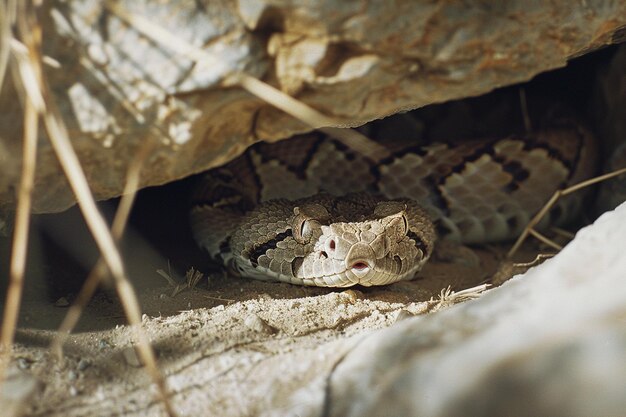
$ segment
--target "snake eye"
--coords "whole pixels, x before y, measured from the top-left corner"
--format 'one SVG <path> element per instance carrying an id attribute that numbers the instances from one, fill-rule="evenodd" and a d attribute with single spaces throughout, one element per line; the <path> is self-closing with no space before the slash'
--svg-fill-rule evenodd
<path id="1" fill-rule="evenodd" d="M 403 221 L 403 226 L 404 230 L 402 233 L 403 235 L 408 233 L 409 229 L 409 225 L 407 216 L 406 216 L 405 212 L 401 212 L 402 216 L 401 217 Z"/>
<path id="2" fill-rule="evenodd" d="M 294 239 L 299 243 L 303 244 L 308 243 L 316 231 L 321 232 L 321 224 L 319 220 L 326 220 L 329 216 L 327 210 L 322 206 L 318 204 L 310 204 L 299 207 L 294 207 L 294 213 L 295 215 L 292 221 L 292 230 Z"/>
<path id="3" fill-rule="evenodd" d="M 315 220 L 311 219 L 307 219 L 307 220 L 303 222 L 301 227 L 300 234 L 305 241 L 309 241 L 315 229 L 321 229 L 321 226 L 319 222 Z"/>
<path id="4" fill-rule="evenodd" d="M 409 231 L 409 227 L 408 220 L 404 212 L 402 212 L 387 217 L 388 221 L 387 225 L 385 227 L 388 236 L 392 237 L 394 241 L 399 241 L 405 237 Z"/>
<path id="5" fill-rule="evenodd" d="M 377 205 L 374 209 L 374 214 L 380 218 L 388 232 L 388 234 L 395 236 L 398 240 L 405 236 L 409 231 L 409 225 L 406 212 L 407 208 L 407 204 L 400 201 L 384 201 L 377 204 Z"/>
<path id="6" fill-rule="evenodd" d="M 300 218 L 296 218 L 292 227 L 293 236 L 295 240 L 299 243 L 304 244 L 309 242 L 317 230 L 321 232 L 321 225 L 318 221 L 314 219 Z"/>

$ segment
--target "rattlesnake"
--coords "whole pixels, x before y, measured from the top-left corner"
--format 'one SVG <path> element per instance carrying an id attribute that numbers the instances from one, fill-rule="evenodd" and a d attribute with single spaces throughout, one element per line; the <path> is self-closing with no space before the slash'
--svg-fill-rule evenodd
<path id="1" fill-rule="evenodd" d="M 591 133 L 570 118 L 562 118 L 530 134 L 491 139 L 452 141 L 416 145 L 415 141 L 397 138 L 379 143 L 387 147 L 390 156 L 377 161 L 361 155 L 335 139 L 315 133 L 272 144 L 257 143 L 229 164 L 208 172 L 197 192 L 191 218 L 196 241 L 215 258 L 219 258 L 237 274 L 246 277 L 308 285 L 337 287 L 382 285 L 413 278 L 432 254 L 436 236 L 469 244 L 500 241 L 517 237 L 531 217 L 558 188 L 583 180 L 593 173 L 595 155 Z M 543 224 L 560 224 L 572 218 L 581 208 L 581 199 L 575 195 L 557 202 Z"/>

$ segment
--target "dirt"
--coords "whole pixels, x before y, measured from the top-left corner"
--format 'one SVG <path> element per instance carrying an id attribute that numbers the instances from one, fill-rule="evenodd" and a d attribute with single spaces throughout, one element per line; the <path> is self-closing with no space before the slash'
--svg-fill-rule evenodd
<path id="1" fill-rule="evenodd" d="M 187 288 L 172 297 L 174 288 L 155 272 L 149 280 L 154 285 L 138 289 L 143 313 L 143 323 L 149 334 L 158 356 L 161 369 L 167 375 L 174 402 L 182 415 L 197 415 L 196 410 L 210 410 L 221 415 L 257 414 L 263 405 L 241 393 L 256 382 L 252 376 L 261 364 L 285 360 L 303 352 L 313 352 L 319 346 L 389 326 L 401 318 L 433 312 L 459 301 L 441 292 L 447 288 L 457 291 L 483 284 L 494 271 L 505 248 L 492 247 L 461 252 L 455 262 L 431 261 L 416 279 L 384 287 L 339 289 L 314 288 L 228 277 L 218 272 L 203 278 L 192 288 Z M 22 374 L 33 375 L 37 387 L 26 399 L 26 415 L 38 416 L 119 415 L 162 415 L 163 411 L 153 397 L 154 388 L 133 350 L 134 334 L 125 323 L 123 310 L 110 292 L 100 292 L 89 305 L 82 316 L 79 333 L 70 335 L 64 347 L 64 359 L 59 363 L 48 349 L 56 326 L 67 311 L 64 299 L 54 303 L 38 299 L 24 300 L 13 365 Z M 291 365 L 287 372 L 273 365 L 260 378 L 279 381 L 299 373 Z M 306 356 L 298 363 L 305 368 L 308 364 Z M 193 397 L 201 392 L 204 396 L 199 399 Z M 271 402 L 272 395 L 264 400 Z"/>

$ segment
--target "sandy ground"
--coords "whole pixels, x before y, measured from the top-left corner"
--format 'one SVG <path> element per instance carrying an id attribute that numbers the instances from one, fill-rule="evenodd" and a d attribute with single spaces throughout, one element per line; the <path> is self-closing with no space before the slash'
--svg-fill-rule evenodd
<path id="1" fill-rule="evenodd" d="M 213 361 L 192 371 L 195 376 L 216 372 L 222 379 L 237 371 L 229 368 L 218 371 L 222 363 L 243 363 L 259 354 L 266 359 L 280 357 L 282 353 L 303 350 L 388 326 L 404 317 L 433 312 L 461 300 L 441 296 L 442 290 L 460 291 L 486 282 L 495 270 L 504 247 L 490 247 L 476 250 L 460 249 L 454 262 L 434 260 L 427 265 L 417 279 L 384 287 L 340 289 L 311 288 L 227 277 L 218 272 L 205 277 L 194 287 L 172 296 L 174 288 L 154 272 L 153 283 L 167 284 L 140 289 L 139 294 L 144 314 L 143 321 L 155 347 L 161 368 L 169 378 L 207 358 Z M 79 333 L 72 334 L 65 345 L 63 362 L 56 361 L 48 349 L 54 329 L 68 309 L 63 299 L 55 302 L 25 299 L 12 372 L 14 376 L 32 376 L 36 387 L 26 398 L 26 415 L 40 416 L 109 415 L 161 415 L 160 407 L 145 394 L 150 382 L 133 350 L 133 334 L 125 323 L 123 311 L 113 295 L 106 291 L 98 294 L 83 314 Z M 233 401 L 228 393 L 220 394 L 219 389 L 229 390 L 230 384 L 219 383 L 207 404 Z M 213 411 L 238 416 L 237 409 L 243 407 L 243 414 L 254 413 L 252 405 L 229 407 L 222 404 Z M 177 398 L 185 405 L 185 389 L 175 389 Z M 25 382 L 15 379 L 17 385 L 9 383 L 7 388 L 24 386 Z M 181 415 L 196 415 L 192 407 Z"/>

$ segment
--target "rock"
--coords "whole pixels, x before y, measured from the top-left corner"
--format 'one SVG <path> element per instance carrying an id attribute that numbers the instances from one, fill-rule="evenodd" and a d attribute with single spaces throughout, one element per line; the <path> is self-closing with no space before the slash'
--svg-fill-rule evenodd
<path id="1" fill-rule="evenodd" d="M 134 367 L 138 368 L 143 366 L 143 364 L 135 348 L 131 346 L 124 348 L 121 353 L 126 363 L 131 366 Z"/>
<path id="2" fill-rule="evenodd" d="M 481 94 L 499 86 L 527 80 L 537 73 L 565 65 L 567 60 L 620 39 L 618 29 L 626 24 L 625 2 L 533 2 L 513 1 L 487 5 L 482 1 L 457 2 L 414 1 L 391 7 L 384 3 L 372 3 L 365 9 L 359 1 L 336 1 L 230 0 L 212 1 L 209 8 L 198 1 L 117 2 L 125 8 L 172 33 L 177 47 L 185 42 L 198 46 L 217 59 L 197 62 L 159 42 L 154 43 L 94 0 L 45 1 L 41 15 L 46 62 L 45 73 L 96 198 L 104 199 L 120 195 L 129 165 L 143 146 L 149 146 L 141 176 L 141 187 L 166 183 L 226 162 L 258 139 L 274 141 L 307 130 L 307 126 L 229 83 L 233 74 L 243 71 L 278 87 L 327 115 L 341 119 L 339 125 L 353 126 L 393 113 L 451 99 Z M 19 175 L 23 118 L 16 91 L 7 77 L 0 94 L 0 212 L 13 209 Z M 41 132 L 33 210 L 40 213 L 64 210 L 75 201 L 45 134 Z"/>
<path id="3" fill-rule="evenodd" d="M 57 307 L 69 307 L 70 304 L 66 297 L 62 297 L 55 301 L 54 305 Z"/>
<path id="4" fill-rule="evenodd" d="M 270 334 L 274 334 L 278 332 L 278 329 L 271 325 L 266 321 L 256 314 L 250 313 L 245 317 L 244 322 L 245 326 L 254 332 Z"/>
<path id="5" fill-rule="evenodd" d="M 87 369 L 91 364 L 92 363 L 88 360 L 84 358 L 81 358 L 78 363 L 77 365 L 77 369 L 80 371 L 83 371 Z"/>

